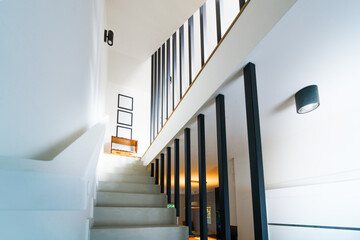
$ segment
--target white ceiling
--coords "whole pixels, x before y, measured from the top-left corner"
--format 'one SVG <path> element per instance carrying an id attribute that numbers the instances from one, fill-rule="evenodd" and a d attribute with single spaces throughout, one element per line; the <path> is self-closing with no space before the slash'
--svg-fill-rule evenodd
<path id="1" fill-rule="evenodd" d="M 107 28 L 114 31 L 114 44 L 112 48 L 122 54 L 142 61 L 148 58 L 194 13 L 195 13 L 206 0 L 154 0 L 150 1 L 146 0 L 107 0 Z"/>

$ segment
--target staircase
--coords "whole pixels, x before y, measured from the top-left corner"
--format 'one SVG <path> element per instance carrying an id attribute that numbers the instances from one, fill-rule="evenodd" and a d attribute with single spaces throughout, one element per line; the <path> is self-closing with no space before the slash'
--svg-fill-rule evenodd
<path id="1" fill-rule="evenodd" d="M 109 159 L 103 159 L 98 171 L 98 177 L 99 181 L 98 186 L 97 199 L 94 211 L 94 218 L 90 236 L 90 240 L 139 240 L 143 239 L 152 240 L 183 240 L 188 239 L 188 228 L 183 226 L 176 225 L 176 214 L 175 209 L 167 209 L 166 195 L 160 193 L 160 186 L 154 184 L 154 178 L 150 177 L 150 173 L 138 158 L 124 157 L 120 157 Z"/>

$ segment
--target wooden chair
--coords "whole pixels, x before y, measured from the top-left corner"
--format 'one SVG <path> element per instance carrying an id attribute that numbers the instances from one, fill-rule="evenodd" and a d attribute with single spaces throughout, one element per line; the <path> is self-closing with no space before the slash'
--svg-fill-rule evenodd
<path id="1" fill-rule="evenodd" d="M 111 141 L 111 152 L 112 154 L 116 154 L 126 156 L 136 157 L 137 156 L 138 142 L 137 140 L 134 140 L 123 138 L 112 136 Z"/>

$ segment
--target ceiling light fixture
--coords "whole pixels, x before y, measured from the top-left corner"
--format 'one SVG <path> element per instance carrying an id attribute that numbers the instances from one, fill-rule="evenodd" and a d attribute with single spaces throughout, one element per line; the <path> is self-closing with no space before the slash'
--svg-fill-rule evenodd
<path id="1" fill-rule="evenodd" d="M 310 112 L 314 110 L 320 105 L 319 98 L 318 89 L 317 85 L 312 85 L 305 87 L 300 90 L 295 94 L 295 98 L 297 111 L 298 114 L 304 114 Z"/>
<path id="2" fill-rule="evenodd" d="M 104 42 L 107 42 L 109 46 L 112 46 L 113 44 L 114 35 L 113 31 L 109 30 L 110 31 L 104 30 Z"/>

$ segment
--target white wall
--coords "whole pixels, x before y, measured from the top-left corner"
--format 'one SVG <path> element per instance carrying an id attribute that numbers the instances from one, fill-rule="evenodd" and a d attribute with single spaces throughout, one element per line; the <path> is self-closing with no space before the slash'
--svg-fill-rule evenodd
<path id="1" fill-rule="evenodd" d="M 103 34 L 104 0 L 78 1 L 51 1 L 35 0 L 30 2 L 18 0 L 0 1 L 0 78 L 0 108 L 3 112 L 0 122 L 1 127 L 0 156 L 1 165 L 0 176 L 5 184 L 2 188 L 5 197 L 1 203 L 0 224 L 1 237 L 5 239 L 24 240 L 37 239 L 88 240 L 89 218 L 92 214 L 96 162 L 102 144 L 103 134 L 93 136 L 98 145 L 89 151 L 83 151 L 77 156 L 73 146 L 63 151 L 90 127 L 104 118 L 104 92 L 106 84 L 106 71 L 101 71 L 101 47 Z M 85 149 L 89 147 L 89 143 L 84 145 Z M 79 151 L 78 144 L 75 148 Z"/>
<path id="2" fill-rule="evenodd" d="M 47 160 L 51 159 L 83 133 L 102 116 L 102 107 L 97 106 L 103 102 L 99 93 L 104 86 L 100 79 L 100 50 L 99 45 L 103 34 L 100 28 L 100 1 L 96 0 L 88 1 L 83 0 L 79 1 L 66 0 L 62 2 L 37 0 L 33 1 L 12 0 L 0 2 L 0 63 L 0 108 L 3 114 L 0 120 L 1 134 L 0 155 Z"/>
<path id="3" fill-rule="evenodd" d="M 116 50 L 109 48 L 108 67 L 108 83 L 106 95 L 106 114 L 109 115 L 109 122 L 105 137 L 105 151 L 110 153 L 110 148 L 111 136 L 116 136 L 118 101 L 118 94 L 121 94 L 133 97 L 133 117 L 132 136 L 134 140 L 138 140 L 138 155 L 141 156 L 146 150 L 150 143 L 150 104 L 151 82 L 151 60 L 142 61 L 120 54 Z M 114 44 L 122 44 L 117 42 L 116 41 L 116 34 L 115 32 Z"/>

